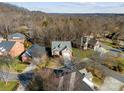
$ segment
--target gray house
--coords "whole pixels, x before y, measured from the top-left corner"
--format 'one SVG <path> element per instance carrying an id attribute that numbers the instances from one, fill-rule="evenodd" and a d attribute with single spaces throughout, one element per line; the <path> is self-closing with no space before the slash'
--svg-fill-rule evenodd
<path id="1" fill-rule="evenodd" d="M 96 40 L 96 39 L 89 36 L 83 36 L 85 37 L 81 37 L 81 47 L 83 47 L 83 49 L 93 48 L 92 49 L 96 46 L 97 43 L 98 45 L 98 40 Z"/>
<path id="2" fill-rule="evenodd" d="M 23 62 L 29 62 L 31 60 L 29 59 L 36 58 L 41 58 L 46 57 L 46 50 L 44 46 L 40 46 L 36 44 L 33 45 L 26 51 L 22 54 L 21 58 Z"/>
<path id="3" fill-rule="evenodd" d="M 52 49 L 51 47 L 52 51 L 52 55 L 54 56 L 58 56 L 61 55 L 62 51 L 66 49 L 69 49 L 72 53 L 72 49 L 71 42 L 69 41 L 53 41 L 52 44 Z"/>

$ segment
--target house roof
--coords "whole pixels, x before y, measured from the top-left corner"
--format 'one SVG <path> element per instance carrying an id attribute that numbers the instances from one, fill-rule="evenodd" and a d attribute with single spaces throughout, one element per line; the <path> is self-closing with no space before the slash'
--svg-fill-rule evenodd
<path id="1" fill-rule="evenodd" d="M 3 37 L 0 33 L 0 38 L 4 39 L 3 38 Z"/>
<path id="2" fill-rule="evenodd" d="M 71 42 L 69 41 L 52 41 L 52 51 L 54 49 L 58 49 L 60 51 L 64 49 L 66 47 L 70 49 L 71 51 L 72 49 Z"/>
<path id="3" fill-rule="evenodd" d="M 54 69 L 44 68 L 39 72 L 41 73 L 37 73 L 42 76 L 43 82 L 44 90 L 53 91 L 59 90 L 64 91 L 69 91 L 67 90 L 71 89 L 71 91 L 93 91 L 93 89 L 87 84 L 83 81 L 81 75 L 80 75 L 76 72 L 68 73 L 58 77 L 54 71 Z M 73 87 L 73 88 L 70 87 L 74 86 Z"/>
<path id="4" fill-rule="evenodd" d="M 88 37 L 90 40 L 89 39 L 88 44 L 93 45 L 93 47 L 96 43 L 98 41 L 94 38 L 91 38 L 87 36 L 85 36 L 81 38 L 82 40 L 82 44 L 85 44 Z"/>
<path id="5" fill-rule="evenodd" d="M 25 52 L 28 56 L 33 57 L 40 57 L 46 53 L 45 47 L 44 46 L 40 46 L 36 44 L 34 44 Z"/>
<path id="6" fill-rule="evenodd" d="M 97 40 L 95 38 L 91 38 L 88 43 L 89 44 L 94 46 L 96 44 Z"/>
<path id="7" fill-rule="evenodd" d="M 16 42 L 12 41 L 2 41 L 0 44 L 0 51 L 2 52 L 7 51 L 5 52 L 9 52 Z"/>
<path id="8" fill-rule="evenodd" d="M 25 35 L 24 35 L 20 33 L 13 33 L 15 34 L 8 35 L 8 39 L 17 39 L 15 38 L 20 39 L 25 39 Z"/>

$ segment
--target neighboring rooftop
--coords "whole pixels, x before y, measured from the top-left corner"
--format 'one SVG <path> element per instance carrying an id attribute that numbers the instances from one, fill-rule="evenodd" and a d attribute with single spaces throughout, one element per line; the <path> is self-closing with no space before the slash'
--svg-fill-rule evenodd
<path id="1" fill-rule="evenodd" d="M 36 44 L 34 44 L 25 52 L 28 56 L 33 57 L 40 57 L 45 54 L 46 54 L 46 50 L 44 46 L 40 46 Z"/>
<path id="2" fill-rule="evenodd" d="M 52 41 L 52 50 L 57 48 L 60 52 L 62 50 L 66 47 L 70 49 L 71 51 L 72 49 L 71 42 L 69 41 Z"/>
<path id="3" fill-rule="evenodd" d="M 42 85 L 44 89 L 42 90 L 53 91 L 58 91 L 56 90 L 61 91 L 93 91 L 92 87 L 91 89 L 90 86 L 83 81 L 81 75 L 76 72 L 69 73 L 59 77 L 55 75 L 57 74 L 53 71 L 55 70 L 53 69 L 44 68 L 37 74 L 41 76 L 42 80 L 41 84 L 44 84 Z"/>
<path id="4" fill-rule="evenodd" d="M 25 35 L 24 35 L 20 33 L 13 33 L 15 34 L 8 35 L 8 39 L 25 39 Z"/>
<path id="5" fill-rule="evenodd" d="M 5 52 L 9 52 L 14 45 L 16 43 L 13 41 L 4 41 L 0 43 L 0 51 L 2 52 L 7 51 Z"/>

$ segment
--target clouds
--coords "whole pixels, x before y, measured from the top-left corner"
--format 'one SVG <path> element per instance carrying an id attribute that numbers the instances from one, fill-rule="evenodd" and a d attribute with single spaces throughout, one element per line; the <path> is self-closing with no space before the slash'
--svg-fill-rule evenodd
<path id="1" fill-rule="evenodd" d="M 22 3 L 16 2 L 18 3 L 10 3 L 12 4 L 26 8 L 30 9 L 31 10 L 35 10 L 51 13 L 124 13 L 124 3 L 116 3 L 118 2 L 114 3 L 115 2 L 109 3 L 110 2 L 105 3 L 105 2 L 103 3 L 99 2 L 95 3 L 95 2 L 93 3 L 89 3 L 85 2 L 87 3 L 82 2 L 84 3 L 78 2 L 69 2 L 71 3 L 67 2 L 69 3 L 59 2 L 48 2 L 32 3 L 34 2 L 30 3 Z"/>

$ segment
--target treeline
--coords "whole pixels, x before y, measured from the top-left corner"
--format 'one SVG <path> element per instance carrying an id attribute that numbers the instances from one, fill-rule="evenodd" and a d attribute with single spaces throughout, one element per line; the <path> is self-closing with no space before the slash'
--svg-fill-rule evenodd
<path id="1" fill-rule="evenodd" d="M 49 14 L 37 11 L 30 11 L 26 9 L 22 8 L 21 8 L 7 4 L 0 3 L 0 34 L 2 34 L 5 38 L 9 32 L 10 33 L 19 32 L 24 33 L 28 31 L 32 32 L 32 34 L 31 36 L 34 42 L 36 42 L 40 44 L 50 45 L 50 42 L 53 40 L 70 40 L 72 41 L 76 39 L 81 39 L 79 38 L 83 35 L 86 35 L 92 33 L 97 37 L 99 36 L 101 37 L 105 37 L 107 33 L 108 34 L 110 34 L 114 33 L 119 35 L 115 38 L 118 39 L 124 39 L 124 17 L 121 13 L 121 15 L 109 14 L 87 14 L 77 14 L 79 15 L 73 14 Z M 23 28 L 23 27 L 27 27 L 28 29 Z M 2 8 L 1 6 L 2 4 Z"/>

